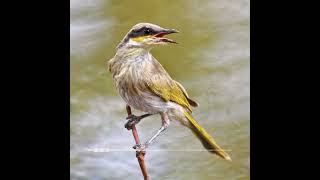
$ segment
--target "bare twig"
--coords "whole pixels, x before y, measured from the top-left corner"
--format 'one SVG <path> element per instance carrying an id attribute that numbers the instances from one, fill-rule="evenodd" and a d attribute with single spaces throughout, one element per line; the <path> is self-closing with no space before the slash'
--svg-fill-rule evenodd
<path id="1" fill-rule="evenodd" d="M 144 180 L 149 180 L 149 178 L 145 164 L 144 160 L 145 152 L 136 151 L 136 156 L 138 160 L 141 170 L 142 173 L 144 177 Z M 140 141 L 137 130 L 135 126 L 136 125 L 132 125 L 132 133 L 136 144 L 140 144 Z M 130 106 L 127 105 L 126 108 L 128 116 L 132 114 Z"/>

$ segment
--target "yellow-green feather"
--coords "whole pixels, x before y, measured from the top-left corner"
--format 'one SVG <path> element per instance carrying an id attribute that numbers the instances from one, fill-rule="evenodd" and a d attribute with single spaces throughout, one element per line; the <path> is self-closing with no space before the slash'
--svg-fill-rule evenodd
<path id="1" fill-rule="evenodd" d="M 160 81 L 154 80 L 152 80 L 147 83 L 148 86 L 152 91 L 153 92 L 159 96 L 165 101 L 167 102 L 170 101 L 174 102 L 186 108 L 191 112 L 192 112 L 191 106 L 188 101 L 187 98 L 184 93 L 177 84 L 172 81 L 171 83 L 167 81 L 163 81 L 159 80 Z"/>
<path id="2" fill-rule="evenodd" d="M 205 129 L 201 127 L 199 123 L 187 112 L 184 113 L 185 116 L 188 120 L 191 126 L 190 127 L 190 128 L 193 132 L 199 139 L 202 143 L 205 148 L 210 152 L 216 154 L 224 159 L 232 161 L 229 155 L 217 144 L 211 135 L 207 133 Z"/>

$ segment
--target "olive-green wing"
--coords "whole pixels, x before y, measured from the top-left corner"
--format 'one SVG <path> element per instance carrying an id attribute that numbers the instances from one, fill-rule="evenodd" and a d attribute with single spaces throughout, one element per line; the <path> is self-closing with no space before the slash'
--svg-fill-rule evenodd
<path id="1" fill-rule="evenodd" d="M 185 89 L 179 82 L 175 81 L 174 81 L 179 87 L 183 92 L 187 99 L 190 105 L 194 107 L 198 107 L 199 105 L 200 104 L 195 101 L 189 98 L 189 97 L 186 90 Z"/>
<path id="2" fill-rule="evenodd" d="M 176 103 L 186 108 L 191 112 L 192 112 L 191 105 L 190 105 L 186 95 L 176 82 L 170 78 L 170 76 L 165 73 L 158 73 L 160 74 L 155 74 L 148 78 L 147 82 L 146 83 L 149 89 L 154 93 L 162 98 L 165 102 L 171 101 Z"/>

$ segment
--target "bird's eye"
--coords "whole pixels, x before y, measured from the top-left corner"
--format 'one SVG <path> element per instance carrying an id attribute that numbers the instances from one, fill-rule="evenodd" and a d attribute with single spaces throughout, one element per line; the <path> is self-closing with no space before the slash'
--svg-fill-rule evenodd
<path id="1" fill-rule="evenodd" d="M 151 31 L 149 28 L 146 28 L 144 31 L 145 34 L 148 35 L 152 32 Z"/>

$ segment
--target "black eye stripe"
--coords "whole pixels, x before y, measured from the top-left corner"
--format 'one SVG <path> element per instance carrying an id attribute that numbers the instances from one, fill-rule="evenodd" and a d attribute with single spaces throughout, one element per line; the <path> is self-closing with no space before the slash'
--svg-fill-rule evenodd
<path id="1" fill-rule="evenodd" d="M 156 32 L 152 29 L 148 27 L 141 27 L 143 28 L 133 30 L 130 32 L 128 36 L 131 38 L 143 36 L 148 35 L 156 34 Z"/>

